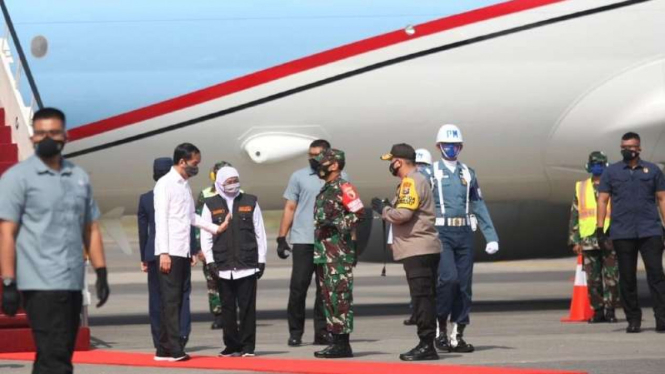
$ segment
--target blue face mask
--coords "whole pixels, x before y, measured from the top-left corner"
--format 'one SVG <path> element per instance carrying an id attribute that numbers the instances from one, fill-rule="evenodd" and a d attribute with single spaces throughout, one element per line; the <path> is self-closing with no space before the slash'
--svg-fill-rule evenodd
<path id="1" fill-rule="evenodd" d="M 439 145 L 443 158 L 447 159 L 448 160 L 456 160 L 461 150 L 461 144 L 457 143 L 444 143 Z"/>
<path id="2" fill-rule="evenodd" d="M 590 164 L 589 167 L 589 172 L 594 176 L 601 176 L 603 173 L 605 169 L 605 165 L 601 163 L 597 163 L 593 164 Z"/>

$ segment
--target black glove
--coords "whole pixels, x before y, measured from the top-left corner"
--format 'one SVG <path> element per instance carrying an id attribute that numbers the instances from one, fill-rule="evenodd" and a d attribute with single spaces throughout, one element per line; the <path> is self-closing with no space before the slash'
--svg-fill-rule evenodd
<path id="1" fill-rule="evenodd" d="M 318 228 L 334 228 L 336 227 L 333 221 L 328 219 L 325 220 L 320 222 L 319 222 L 318 226 L 320 227 Z"/>
<path id="2" fill-rule="evenodd" d="M 281 259 L 287 259 L 290 255 L 291 249 L 288 244 L 285 237 L 277 237 L 277 244 L 278 242 L 277 251 L 278 257 Z"/>
<path id="3" fill-rule="evenodd" d="M 372 209 L 380 215 L 382 215 L 383 211 L 384 208 L 391 205 L 389 200 L 387 199 L 383 199 L 383 200 L 376 197 L 374 198 L 373 198 L 371 202 L 372 206 Z"/>
<path id="4" fill-rule="evenodd" d="M 206 264 L 206 266 L 210 275 L 214 280 L 218 280 L 219 278 L 219 272 L 218 267 L 217 267 L 215 262 L 210 262 L 212 263 Z"/>
<path id="5" fill-rule="evenodd" d="M 354 251 L 354 259 L 352 265 L 355 268 L 358 262 L 358 255 L 357 240 L 352 240 L 352 243 Z"/>
<path id="6" fill-rule="evenodd" d="M 96 290 L 97 298 L 99 301 L 96 306 L 98 308 L 104 305 L 109 297 L 110 291 L 107 278 L 107 270 L 105 266 L 101 268 L 95 269 L 97 276 L 96 286 Z"/>
<path id="7" fill-rule="evenodd" d="M 611 242 L 610 242 L 609 238 L 602 227 L 598 227 L 596 230 L 596 236 L 598 243 L 599 247 L 604 250 L 608 250 L 612 248 Z"/>
<path id="8" fill-rule="evenodd" d="M 257 279 L 261 279 L 262 275 L 263 276 L 265 269 L 265 263 L 260 263 L 258 264 L 259 272 L 257 274 Z"/>
<path id="9" fill-rule="evenodd" d="M 20 295 L 17 289 L 16 281 L 12 279 L 10 285 L 4 285 L 3 289 L 2 300 L 2 312 L 8 316 L 12 317 L 15 316 L 19 308 L 20 302 Z"/>

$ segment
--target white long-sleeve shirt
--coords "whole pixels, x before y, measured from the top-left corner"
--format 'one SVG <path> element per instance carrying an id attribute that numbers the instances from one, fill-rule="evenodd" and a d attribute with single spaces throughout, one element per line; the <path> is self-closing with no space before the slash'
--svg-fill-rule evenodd
<path id="1" fill-rule="evenodd" d="M 216 233 L 218 227 L 209 220 L 204 220 L 195 213 L 195 206 L 189 184 L 173 167 L 166 175 L 159 179 L 154 189 L 155 229 L 155 255 L 167 254 L 178 257 L 190 257 L 190 246 L 191 242 L 190 231 L 193 226 L 212 233 Z"/>
<path id="2" fill-rule="evenodd" d="M 260 207 L 257 202 L 253 215 L 253 222 L 258 248 L 258 263 L 266 263 L 267 245 L 267 239 L 264 224 Z M 212 247 L 213 249 L 213 235 L 209 233 L 202 231 L 200 237 L 201 245 L 201 249 L 204 254 L 207 263 L 214 263 Z M 258 272 L 258 269 L 243 269 L 241 270 L 227 270 L 218 272 L 221 279 L 238 279 L 250 276 Z M 202 219 L 208 222 L 212 222 L 212 215 L 206 204 L 202 211 Z M 234 199 L 221 194 L 226 201 L 229 212 L 233 212 Z"/>

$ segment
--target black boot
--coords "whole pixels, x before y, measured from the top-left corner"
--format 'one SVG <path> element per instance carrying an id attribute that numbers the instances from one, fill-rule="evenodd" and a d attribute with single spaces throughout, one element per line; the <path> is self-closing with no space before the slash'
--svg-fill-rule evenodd
<path id="1" fill-rule="evenodd" d="M 352 350 L 349 341 L 349 334 L 333 334 L 334 343 L 330 346 L 321 351 L 315 352 L 314 356 L 318 358 L 348 358 L 353 357 Z"/>
<path id="2" fill-rule="evenodd" d="M 464 353 L 470 353 L 475 350 L 474 346 L 465 342 L 463 338 L 463 333 L 465 329 L 466 325 L 457 324 L 453 324 L 453 328 L 452 333 L 454 336 L 451 335 L 450 344 L 451 352 Z"/>
<path id="3" fill-rule="evenodd" d="M 617 323 L 618 321 L 618 319 L 616 318 L 614 309 L 606 309 L 605 314 L 605 318 L 606 322 L 611 323 Z"/>
<path id="4" fill-rule="evenodd" d="M 629 324 L 626 330 L 627 333 L 640 333 L 641 331 L 641 320 L 636 320 L 632 321 L 628 321 Z"/>
<path id="5" fill-rule="evenodd" d="M 313 345 L 324 345 L 328 346 L 332 344 L 333 343 L 333 339 L 331 334 L 327 332 L 323 334 L 316 334 L 314 338 Z"/>
<path id="6" fill-rule="evenodd" d="M 404 361 L 415 361 L 434 360 L 438 360 L 439 357 L 434 346 L 433 342 L 426 342 L 422 341 L 414 348 L 406 353 L 400 354 L 400 359 Z"/>
<path id="7" fill-rule="evenodd" d="M 598 323 L 602 323 L 606 322 L 604 311 L 601 309 L 597 310 L 595 310 L 594 314 L 588 321 L 588 323 L 593 324 Z"/>
<path id="8" fill-rule="evenodd" d="M 447 334 L 447 329 L 446 331 L 445 329 L 440 331 L 439 335 L 435 340 L 435 347 L 439 350 L 445 352 L 450 352 L 451 348 L 449 342 L 449 340 Z"/>
<path id="9" fill-rule="evenodd" d="M 214 321 L 211 326 L 212 331 L 213 330 L 217 330 L 222 329 L 223 325 L 222 322 L 222 318 L 221 314 L 219 315 L 215 315 L 214 317 Z"/>

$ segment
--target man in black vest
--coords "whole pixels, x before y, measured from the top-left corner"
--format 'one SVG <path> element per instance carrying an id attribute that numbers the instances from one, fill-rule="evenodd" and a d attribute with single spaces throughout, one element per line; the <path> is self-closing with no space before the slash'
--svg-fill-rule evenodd
<path id="1" fill-rule="evenodd" d="M 260 208 L 257 202 L 257 196 L 241 193 L 239 175 L 237 169 L 227 166 L 218 170 L 215 185 L 218 194 L 206 199 L 202 214 L 203 219 L 228 228 L 220 234 L 216 236 L 201 230 L 201 248 L 211 275 L 217 278 L 222 304 L 223 338 L 225 348 L 219 355 L 225 357 L 233 356 L 252 357 L 255 351 L 256 323 L 256 301 L 257 281 L 264 273 L 267 247 L 267 243 L 264 225 Z M 238 327 L 238 316 L 241 320 Z"/>

